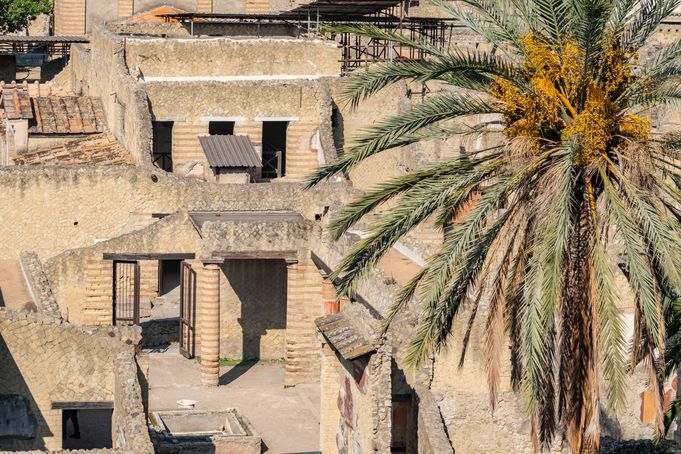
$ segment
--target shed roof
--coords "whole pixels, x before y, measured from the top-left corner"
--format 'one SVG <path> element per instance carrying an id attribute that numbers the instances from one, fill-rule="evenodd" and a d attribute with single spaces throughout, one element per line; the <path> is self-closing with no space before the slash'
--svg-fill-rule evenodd
<path id="1" fill-rule="evenodd" d="M 210 167 L 262 167 L 259 155 L 255 150 L 248 136 L 244 135 L 211 135 L 209 136 L 199 136 L 199 141 Z"/>
<path id="2" fill-rule="evenodd" d="M 319 13 L 322 17 L 326 16 L 349 17 L 347 18 L 369 15 L 398 5 L 402 2 L 399 0 L 315 0 L 286 12 L 282 14 L 294 15 L 298 13 L 304 13 L 306 16 L 310 10 L 315 14 Z"/>
<path id="3" fill-rule="evenodd" d="M 304 222 L 304 218 L 299 213 L 292 211 L 193 211 L 188 214 L 192 222 L 200 231 L 206 222 L 293 222 L 297 223 Z"/>
<path id="4" fill-rule="evenodd" d="M 106 131 L 106 125 L 101 98 L 68 96 L 62 97 L 51 96 L 32 98 L 36 121 L 36 125 L 29 129 L 29 133 L 48 134 L 65 134 L 100 133 Z"/>
<path id="5" fill-rule="evenodd" d="M 352 324 L 347 316 L 341 312 L 336 314 L 327 315 L 316 319 L 315 324 L 319 330 L 327 340 L 332 348 L 338 352 L 342 357 L 349 361 L 374 352 L 375 348 L 371 344 Z"/>
<path id="6" fill-rule="evenodd" d="M 33 114 L 30 98 L 28 93 L 26 90 L 14 88 L 6 88 L 2 90 L 2 106 L 8 119 L 12 120 L 19 119 L 33 119 Z"/>

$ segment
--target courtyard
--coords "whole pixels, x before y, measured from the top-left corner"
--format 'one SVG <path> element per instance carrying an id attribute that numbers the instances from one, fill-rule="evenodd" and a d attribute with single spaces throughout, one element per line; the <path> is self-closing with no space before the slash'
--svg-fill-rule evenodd
<path id="1" fill-rule="evenodd" d="M 177 343 L 166 348 L 149 350 L 149 412 L 177 409 L 177 401 L 183 399 L 196 401 L 196 410 L 221 410 L 225 408 L 235 408 L 246 417 L 263 438 L 263 452 L 278 453 L 304 453 L 319 452 L 319 421 L 320 397 L 319 384 L 309 384 L 285 385 L 285 367 L 283 363 L 248 363 L 220 367 L 220 387 L 207 388 L 200 385 L 200 364 L 194 359 L 187 359 L 180 355 Z"/>

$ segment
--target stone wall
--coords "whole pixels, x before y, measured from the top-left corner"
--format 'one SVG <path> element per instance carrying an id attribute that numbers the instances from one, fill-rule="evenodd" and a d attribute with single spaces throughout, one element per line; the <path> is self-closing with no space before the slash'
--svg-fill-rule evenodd
<path id="1" fill-rule="evenodd" d="M 125 349 L 132 355 L 132 346 L 139 340 L 139 335 L 130 330 L 121 331 L 112 327 L 95 329 L 88 329 L 58 322 L 39 313 L 19 313 L 2 310 L 0 314 L 0 362 L 4 365 L 0 370 L 0 392 L 4 394 L 19 394 L 28 399 L 35 423 L 35 438 L 25 440 L 0 440 L 0 449 L 18 450 L 39 449 L 60 450 L 61 446 L 62 427 L 61 410 L 52 409 L 53 402 L 93 402 L 112 401 L 121 403 L 132 401 L 130 395 L 116 395 L 115 379 L 117 358 Z M 132 417 L 128 424 L 139 424 L 139 418 Z M 113 434 L 119 433 L 114 423 Z M 127 448 L 128 443 L 117 446 Z"/>
<path id="2" fill-rule="evenodd" d="M 173 141 L 172 150 L 174 167 L 192 162 L 205 160 L 198 141 L 198 135 L 207 134 L 210 121 L 235 121 L 235 134 L 248 134 L 257 151 L 261 150 L 263 121 L 287 121 L 285 165 L 286 169 L 286 180 L 301 181 L 313 173 L 329 152 L 335 157 L 335 151 L 324 150 L 332 145 L 322 143 L 320 136 L 327 133 L 323 128 L 329 128 L 329 121 L 332 115 L 330 95 L 324 80 L 286 80 L 264 80 L 202 81 L 163 82 L 155 81 L 142 84 L 148 97 L 154 120 L 173 122 Z"/>
<path id="3" fill-rule="evenodd" d="M 89 47 L 77 45 L 72 46 L 70 62 L 71 74 L 71 86 L 77 94 L 101 97 L 108 127 L 113 133 L 121 144 L 125 146 L 139 165 L 151 165 L 152 129 L 150 112 L 144 92 L 130 75 L 124 59 L 125 47 L 124 39 L 107 31 L 103 25 L 97 25 L 91 30 Z"/>
<path id="4" fill-rule="evenodd" d="M 220 307 L 221 339 L 220 346 L 221 356 L 236 359 L 283 359 L 285 355 L 285 335 L 287 326 L 287 268 L 284 260 L 228 260 L 221 266 Z"/>
<path id="5" fill-rule="evenodd" d="M 199 253 L 201 246 L 200 239 L 186 213 L 180 213 L 161 220 L 140 231 L 119 236 L 107 241 L 100 242 L 90 247 L 68 251 L 53 258 L 46 263 L 46 269 L 63 316 L 68 320 L 74 323 L 90 325 L 95 324 L 111 324 L 113 289 L 112 285 L 113 261 L 103 259 L 103 253 Z M 141 289 L 147 299 L 155 295 L 157 277 L 153 265 L 157 261 L 142 261 L 145 269 L 149 268 L 151 272 L 141 272 Z"/>
<path id="6" fill-rule="evenodd" d="M 40 260 L 35 252 L 24 251 L 20 255 L 19 259 L 21 268 L 23 272 L 30 292 L 36 305 L 38 312 L 50 317 L 57 319 L 61 317 L 59 306 L 52 291 L 49 280 L 46 275 Z"/>
<path id="7" fill-rule="evenodd" d="M 339 62 L 341 55 L 339 46 L 333 41 L 301 39 L 270 39 L 266 38 L 252 39 L 235 39 L 226 37 L 177 39 L 167 38 L 130 38 L 126 39 L 125 61 L 128 68 L 139 67 L 145 79 L 183 77 L 220 77 L 237 76 L 241 78 L 268 76 L 273 78 L 295 76 L 299 78 L 327 76 L 336 76 L 340 74 L 341 67 Z"/>
<path id="8" fill-rule="evenodd" d="M 303 191 L 300 184 L 221 185 L 210 183 L 201 183 L 136 167 L 83 167 L 77 168 L 51 167 L 37 168 L 10 167 L 0 169 L 0 186 L 3 196 L 0 200 L 0 216 L 4 221 L 0 226 L 0 259 L 16 259 L 23 250 L 34 250 L 43 260 L 67 250 L 92 245 L 99 241 L 115 237 L 137 225 L 143 213 L 150 221 L 152 213 L 172 213 L 190 204 L 194 209 L 225 210 L 253 209 L 260 210 L 295 210 L 310 220 L 324 211 L 324 207 L 336 205 L 349 198 L 351 193 L 345 185 L 324 185 L 309 191 Z"/>

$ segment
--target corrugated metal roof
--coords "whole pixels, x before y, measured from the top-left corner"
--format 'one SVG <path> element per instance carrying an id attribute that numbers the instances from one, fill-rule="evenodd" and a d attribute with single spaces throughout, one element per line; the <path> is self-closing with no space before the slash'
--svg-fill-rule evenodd
<path id="1" fill-rule="evenodd" d="M 299 6 L 282 14 L 287 15 L 293 15 L 297 13 L 307 13 L 311 11 L 315 14 L 319 13 L 322 16 L 330 15 L 351 17 L 362 16 L 375 13 L 401 4 L 400 0 L 317 0 Z"/>
<path id="2" fill-rule="evenodd" d="M 317 327 L 332 347 L 335 350 L 344 358 L 349 361 L 360 357 L 375 351 L 375 349 L 365 337 L 361 335 L 346 316 L 342 313 L 333 314 L 318 318 L 314 321 Z"/>
<path id="3" fill-rule="evenodd" d="M 8 119 L 33 119 L 33 112 L 28 92 L 22 89 L 11 88 L 2 90 L 2 106 Z"/>
<path id="4" fill-rule="evenodd" d="M 207 159 L 210 167 L 262 167 L 261 161 L 251 142 L 249 137 L 244 135 L 212 135 L 208 136 L 199 136 L 199 141 Z"/>

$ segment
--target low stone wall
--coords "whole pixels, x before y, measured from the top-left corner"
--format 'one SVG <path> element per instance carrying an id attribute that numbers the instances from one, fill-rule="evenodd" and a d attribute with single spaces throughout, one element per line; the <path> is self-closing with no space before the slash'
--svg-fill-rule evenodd
<path id="1" fill-rule="evenodd" d="M 49 280 L 45 273 L 41 262 L 36 253 L 31 251 L 25 251 L 20 254 L 20 264 L 36 306 L 39 312 L 47 316 L 57 319 L 61 318 L 59 307 L 56 299 L 52 291 Z"/>
<path id="2" fill-rule="evenodd" d="M 138 379 L 138 373 L 133 348 L 128 348 L 119 353 L 115 360 L 114 399 L 114 411 L 112 419 L 112 437 L 114 450 L 143 454 L 153 454 L 154 449 L 149 436 L 140 385 Z"/>

